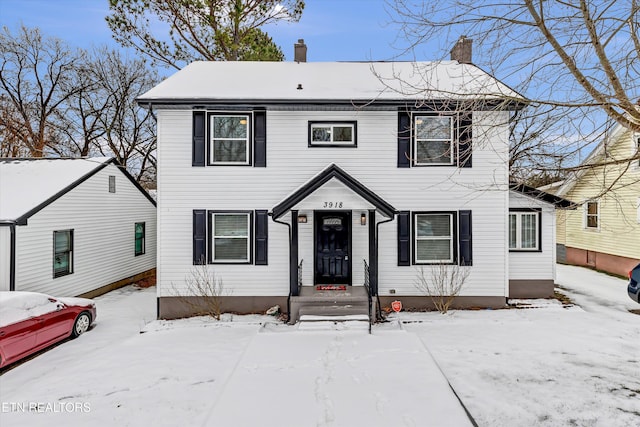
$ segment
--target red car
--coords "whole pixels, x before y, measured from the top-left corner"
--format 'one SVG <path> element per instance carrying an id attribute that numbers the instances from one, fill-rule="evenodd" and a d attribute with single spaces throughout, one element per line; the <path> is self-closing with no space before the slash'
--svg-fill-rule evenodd
<path id="1" fill-rule="evenodd" d="M 83 298 L 57 298 L 44 294 L 32 292 L 2 291 L 0 295 L 0 368 L 4 367 L 62 340 L 70 336 L 74 338 L 87 331 L 96 318 L 96 309 L 95 304 L 92 300 Z"/>

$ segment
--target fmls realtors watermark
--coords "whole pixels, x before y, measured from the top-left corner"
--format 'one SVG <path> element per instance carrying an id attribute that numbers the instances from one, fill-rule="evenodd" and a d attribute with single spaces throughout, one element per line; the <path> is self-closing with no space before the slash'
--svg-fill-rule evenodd
<path id="1" fill-rule="evenodd" d="M 7 413 L 14 412 L 23 413 L 87 413 L 91 412 L 91 406 L 89 402 L 1 402 L 0 407 L 0 413 Z"/>

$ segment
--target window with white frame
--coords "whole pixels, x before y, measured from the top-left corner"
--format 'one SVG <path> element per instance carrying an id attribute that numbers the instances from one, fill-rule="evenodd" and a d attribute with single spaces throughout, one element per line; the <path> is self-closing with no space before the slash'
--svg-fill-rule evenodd
<path id="1" fill-rule="evenodd" d="M 210 163 L 214 165 L 246 165 L 250 164 L 250 116 L 247 114 L 213 114 L 210 120 Z"/>
<path id="2" fill-rule="evenodd" d="M 53 238 L 54 254 L 53 263 L 53 277 L 55 278 L 67 275 L 73 273 L 73 230 L 64 230 L 60 231 L 53 231 Z"/>
<path id="3" fill-rule="evenodd" d="M 356 122 L 309 122 L 309 146 L 335 146 L 354 147 L 357 145 L 356 136 Z"/>
<path id="4" fill-rule="evenodd" d="M 585 228 L 590 229 L 598 229 L 600 224 L 599 201 L 595 200 L 593 201 L 587 201 L 584 206 L 584 213 L 585 217 L 584 220 Z"/>
<path id="5" fill-rule="evenodd" d="M 514 251 L 536 251 L 540 250 L 540 211 L 510 211 L 509 216 L 509 250 Z"/>
<path id="6" fill-rule="evenodd" d="M 427 263 L 452 263 L 455 261 L 454 252 L 454 218 L 453 213 L 416 213 L 414 216 L 414 236 L 415 240 L 414 261 L 416 264 Z"/>
<path id="7" fill-rule="evenodd" d="M 418 115 L 414 117 L 414 163 L 417 165 L 450 165 L 454 163 L 454 116 L 432 116 Z"/>
<path id="8" fill-rule="evenodd" d="M 246 263 L 250 262 L 251 213 L 245 212 L 210 212 L 211 248 L 211 262 L 216 263 Z"/>

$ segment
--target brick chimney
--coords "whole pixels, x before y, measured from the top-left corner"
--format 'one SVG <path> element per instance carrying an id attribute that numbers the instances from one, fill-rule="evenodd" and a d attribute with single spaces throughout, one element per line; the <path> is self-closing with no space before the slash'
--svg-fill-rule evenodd
<path id="1" fill-rule="evenodd" d="M 460 63 L 471 64 L 472 62 L 472 39 L 465 38 L 467 36 L 462 35 L 453 47 L 450 52 L 451 60 L 456 60 Z"/>
<path id="2" fill-rule="evenodd" d="M 307 47 L 305 43 L 304 44 L 304 39 L 299 39 L 297 43 L 294 44 L 294 58 L 295 62 L 307 62 Z"/>

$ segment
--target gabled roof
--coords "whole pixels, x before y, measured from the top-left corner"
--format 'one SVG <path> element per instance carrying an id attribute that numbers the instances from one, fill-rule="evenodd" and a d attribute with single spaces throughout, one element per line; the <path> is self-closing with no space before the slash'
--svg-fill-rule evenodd
<path id="1" fill-rule="evenodd" d="M 521 109 L 526 101 L 522 96 L 489 74 L 472 64 L 462 64 L 455 61 L 420 62 L 299 62 L 198 61 L 190 64 L 144 94 L 137 99 L 140 105 L 158 104 L 230 102 L 235 103 L 275 102 L 288 103 L 314 103 L 343 102 L 361 105 L 366 103 L 392 101 L 411 102 L 429 100 L 511 100 L 511 105 Z"/>
<path id="2" fill-rule="evenodd" d="M 279 204 L 272 209 L 272 215 L 274 219 L 281 217 L 293 207 L 333 178 L 341 182 L 357 194 L 370 203 L 383 214 L 390 218 L 396 213 L 396 209 L 343 170 L 336 165 L 332 164 L 301 187 Z"/>
<path id="3" fill-rule="evenodd" d="M 74 158 L 70 159 L 50 158 L 0 158 L 0 223 L 13 223 L 21 225 L 26 224 L 27 219 L 89 178 L 110 164 L 114 164 L 142 193 L 155 207 L 155 202 L 149 195 L 135 180 L 114 158 L 102 157 L 94 158 Z"/>
<path id="4" fill-rule="evenodd" d="M 609 136 L 603 138 L 593 150 L 581 164 L 583 166 L 593 164 L 599 161 L 606 153 L 607 148 L 620 141 L 620 137 L 630 130 L 619 124 L 617 124 Z M 565 195 L 573 188 L 585 173 L 591 169 L 583 167 L 572 173 L 568 178 L 567 178 L 556 192 L 559 195 Z"/>
<path id="5" fill-rule="evenodd" d="M 526 185 L 521 183 L 511 182 L 509 186 L 510 191 L 517 192 L 538 200 L 541 200 L 550 204 L 552 204 L 561 209 L 575 209 L 576 205 L 572 202 L 559 196 L 554 195 Z"/>

